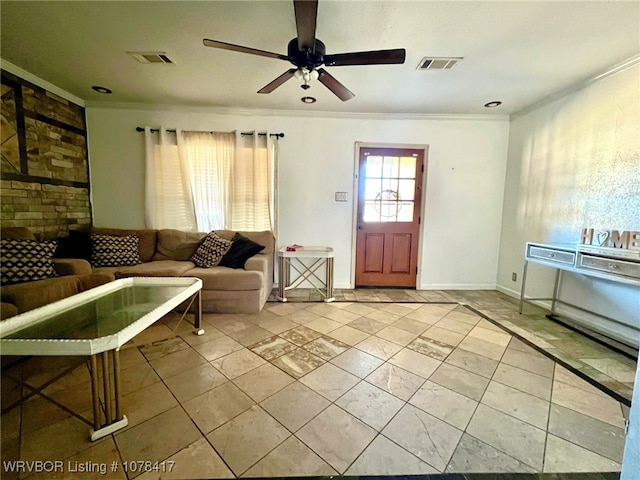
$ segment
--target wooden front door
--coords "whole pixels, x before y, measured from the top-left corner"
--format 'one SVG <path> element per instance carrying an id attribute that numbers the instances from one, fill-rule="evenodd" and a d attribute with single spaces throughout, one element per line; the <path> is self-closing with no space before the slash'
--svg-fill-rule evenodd
<path id="1" fill-rule="evenodd" d="M 401 287 L 415 288 L 417 273 L 417 258 L 424 158 L 424 150 L 418 149 L 383 148 L 360 148 L 358 179 L 358 195 L 355 286 Z"/>

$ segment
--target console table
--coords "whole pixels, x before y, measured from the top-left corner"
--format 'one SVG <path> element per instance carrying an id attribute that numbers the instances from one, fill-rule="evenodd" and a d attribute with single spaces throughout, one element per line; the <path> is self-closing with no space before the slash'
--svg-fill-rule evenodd
<path id="1" fill-rule="evenodd" d="M 640 256 L 636 258 L 622 257 L 611 254 L 591 253 L 575 245 L 546 244 L 527 242 L 526 247 L 521 290 L 520 294 L 519 311 L 521 315 L 525 299 L 525 294 L 528 264 L 532 262 L 556 269 L 554 286 L 551 298 L 530 298 L 526 301 L 542 300 L 551 301 L 551 313 L 555 314 L 556 304 L 561 303 L 577 309 L 616 323 L 620 323 L 615 319 L 558 299 L 558 292 L 563 271 L 604 279 L 614 282 L 629 285 L 640 286 Z"/>
<path id="2" fill-rule="evenodd" d="M 279 278 L 278 295 L 277 299 L 282 302 L 287 302 L 286 290 L 298 287 L 302 282 L 307 281 L 320 293 L 325 302 L 331 302 L 335 300 L 333 293 L 333 263 L 334 253 L 332 247 L 316 246 L 309 246 L 299 250 L 287 251 L 286 247 L 278 249 L 279 265 Z M 323 265 L 325 268 L 325 279 L 320 278 L 316 273 Z M 292 284 L 291 279 L 291 269 L 294 269 L 298 274 Z M 307 264 L 304 260 L 312 260 L 312 264 Z"/>

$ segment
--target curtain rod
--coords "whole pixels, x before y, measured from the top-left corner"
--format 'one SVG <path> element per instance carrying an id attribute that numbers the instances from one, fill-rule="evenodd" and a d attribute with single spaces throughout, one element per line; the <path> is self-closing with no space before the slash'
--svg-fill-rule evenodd
<path id="1" fill-rule="evenodd" d="M 285 134 L 283 133 L 273 133 L 269 136 L 274 136 L 280 138 L 284 138 Z M 255 132 L 241 132 L 242 137 L 243 136 L 253 136 Z M 144 127 L 137 126 L 136 129 L 137 132 L 142 132 L 145 130 Z M 171 133 L 175 133 L 177 131 L 174 129 L 167 129 L 166 131 Z M 268 134 L 265 132 L 259 132 L 258 135 L 261 136 L 265 136 Z M 159 129 L 153 129 L 149 130 L 153 133 L 155 133 L 159 132 Z"/>

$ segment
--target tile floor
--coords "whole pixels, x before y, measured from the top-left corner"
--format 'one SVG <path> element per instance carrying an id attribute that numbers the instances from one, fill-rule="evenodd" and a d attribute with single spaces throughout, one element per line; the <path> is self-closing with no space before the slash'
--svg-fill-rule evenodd
<path id="1" fill-rule="evenodd" d="M 33 398 L 2 416 L 2 460 L 63 461 L 65 471 L 36 474 L 2 472 L 2 478 L 139 478 L 212 478 L 338 475 L 428 474 L 443 472 L 619 472 L 624 443 L 624 405 L 482 316 L 511 327 L 530 342 L 542 341 L 569 366 L 587 365 L 580 374 L 594 382 L 616 381 L 603 387 L 623 395 L 630 382 L 624 374 L 636 364 L 575 337 L 581 349 L 567 348 L 575 333 L 534 314 L 516 318 L 512 300 L 496 292 L 357 291 L 339 291 L 341 301 L 329 304 L 301 302 L 270 303 L 257 315 L 204 315 L 205 334 L 199 337 L 189 333 L 171 340 L 152 343 L 166 336 L 178 317 L 171 314 L 135 339 L 140 346 L 122 349 L 123 409 L 129 420 L 129 427 L 94 443 L 88 442 L 88 425 L 41 398 Z M 2 407 L 20 396 L 21 390 L 9 378 L 9 373 L 40 386 L 70 359 L 33 358 L 6 371 L 2 378 Z M 88 369 L 83 365 L 44 391 L 54 400 L 89 417 L 91 405 Z M 139 461 L 161 462 L 158 467 L 172 472 L 123 472 L 123 462 Z M 117 462 L 118 472 L 111 471 L 112 462 Z"/>

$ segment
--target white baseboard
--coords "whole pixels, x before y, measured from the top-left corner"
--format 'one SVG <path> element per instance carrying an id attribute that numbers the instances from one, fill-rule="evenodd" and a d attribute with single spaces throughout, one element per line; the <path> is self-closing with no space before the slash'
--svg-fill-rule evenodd
<path id="1" fill-rule="evenodd" d="M 454 284 L 431 284 L 421 285 L 417 287 L 417 290 L 492 290 L 496 289 L 496 284 L 466 284 L 456 283 Z"/>
<path id="2" fill-rule="evenodd" d="M 496 290 L 507 295 L 511 297 L 518 298 L 520 297 L 520 292 L 511 288 L 506 287 L 502 285 L 496 285 Z"/>
<path id="3" fill-rule="evenodd" d="M 496 285 L 496 290 L 509 296 L 514 298 L 520 299 L 520 291 L 515 290 L 511 288 L 500 285 Z M 525 294 L 525 300 L 531 303 L 546 309 L 550 309 L 551 305 L 551 301 L 532 300 Z"/>

